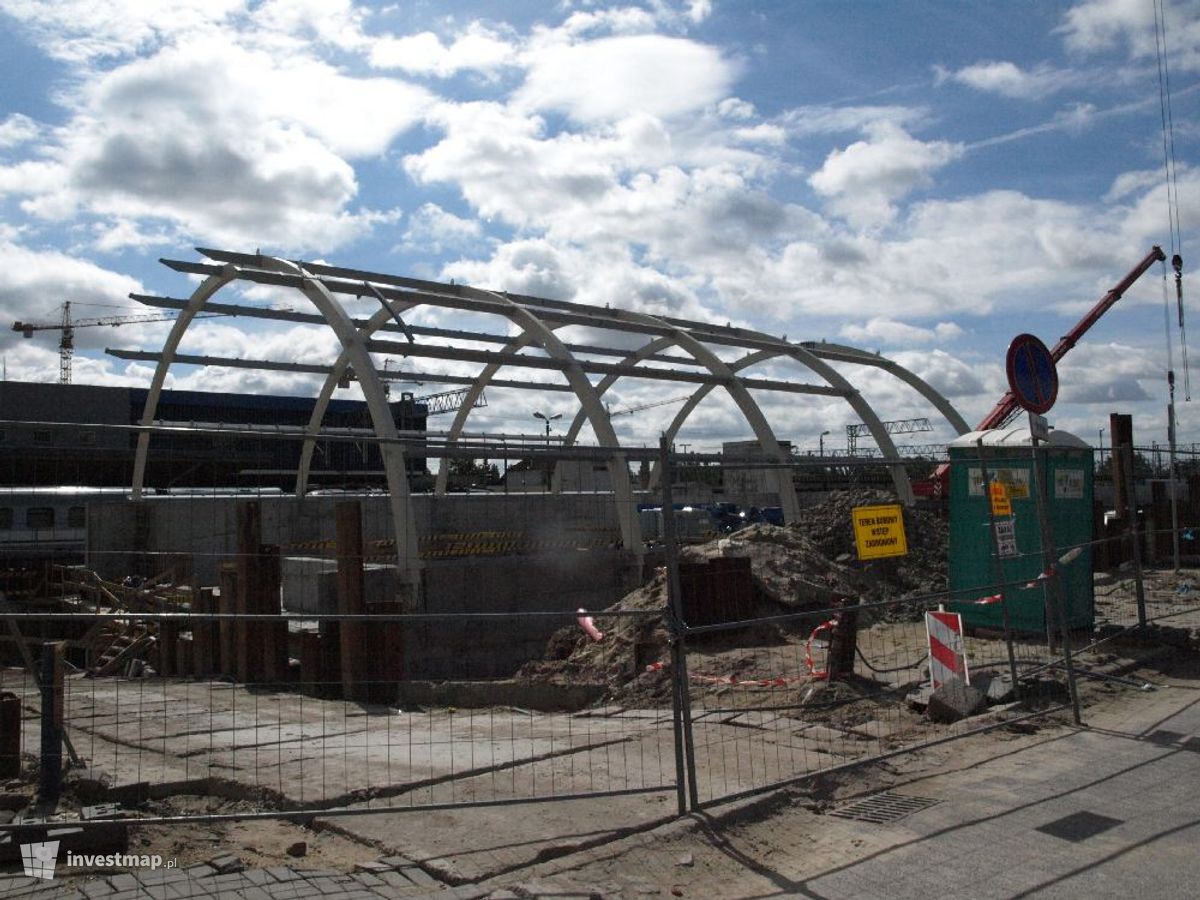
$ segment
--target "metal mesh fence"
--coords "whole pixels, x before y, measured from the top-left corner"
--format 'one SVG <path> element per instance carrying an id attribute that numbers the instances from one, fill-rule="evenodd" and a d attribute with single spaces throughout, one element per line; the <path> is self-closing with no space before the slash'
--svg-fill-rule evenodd
<path id="1" fill-rule="evenodd" d="M 827 609 L 703 629 L 688 635 L 687 672 L 697 768 L 707 774 L 697 780 L 702 803 L 940 740 L 995 722 L 984 715 L 944 724 L 929 716 L 929 637 L 923 613 L 942 596 Z M 1017 701 L 1010 676 L 1014 665 L 1019 676 L 1051 658 L 1039 639 L 1013 639 L 1011 660 L 1003 634 L 966 633 L 961 641 L 970 683 L 1006 702 Z M 852 668 L 830 679 L 834 621 L 848 613 L 854 618 Z M 1065 697 L 1065 685 L 1045 678 L 1035 681 L 1018 679 L 1022 699 L 1034 708 Z"/>
<path id="2" fill-rule="evenodd" d="M 42 758 L 43 696 L 36 677 L 45 643 L 53 643 L 62 674 L 62 715 L 71 768 L 96 773 L 114 798 L 157 816 L 249 815 L 302 810 L 348 813 L 676 789 L 676 768 L 671 697 L 630 710 L 607 702 L 602 670 L 578 678 L 555 671 L 554 646 L 575 646 L 580 609 L 603 610 L 638 583 L 642 547 L 627 548 L 621 527 L 632 518 L 606 483 L 610 453 L 493 443 L 461 452 L 421 443 L 420 466 L 437 457 L 453 474 L 448 493 L 414 492 L 401 526 L 379 471 L 369 468 L 381 453 L 364 435 L 333 436 L 328 440 L 343 475 L 299 499 L 284 488 L 299 456 L 296 434 L 221 433 L 202 428 L 155 430 L 151 446 L 165 445 L 164 461 L 190 448 L 203 458 L 193 467 L 174 461 L 167 484 L 149 481 L 138 503 L 119 485 L 64 488 L 78 470 L 66 461 L 58 473 L 38 467 L 38 486 L 0 488 L 0 507 L 15 526 L 6 552 L 3 690 L 14 695 L 21 708 L 21 747 L 26 763 Z M 661 615 L 647 609 L 600 619 L 604 628 Z M 213 453 L 233 453 L 247 468 L 235 471 Z M 129 445 L 136 431 L 113 429 Z M 411 480 L 431 487 L 433 476 Z"/>
<path id="3" fill-rule="evenodd" d="M 65 487 L 89 471 L 74 456 L 19 469 L 11 457 L 0 497 L 0 543 L 4 543 L 0 689 L 16 698 L 24 771 L 41 775 L 46 673 L 61 659 L 61 704 L 68 768 L 103 781 L 109 799 L 150 818 L 277 815 L 304 811 L 343 815 L 573 797 L 690 790 L 704 803 L 966 734 L 999 721 L 1009 701 L 1035 711 L 1061 707 L 1070 698 L 1058 648 L 1047 646 L 1045 629 L 965 628 L 961 648 L 973 686 L 994 696 L 991 710 L 945 724 L 929 713 L 929 613 L 940 607 L 1042 596 L 1043 584 L 987 571 L 973 588 L 953 595 L 948 588 L 946 515 L 936 503 L 905 508 L 909 553 L 901 559 L 858 560 L 850 519 L 857 506 L 893 502 L 891 472 L 876 460 L 794 458 L 786 469 L 732 457 L 631 450 L 619 464 L 634 482 L 631 494 L 614 491 L 611 449 L 562 448 L 546 441 L 405 442 L 411 500 L 401 521 L 383 478 L 379 443 L 361 433 L 325 434 L 307 494 L 294 497 L 299 435 L 279 430 L 229 432 L 202 428 L 155 428 L 144 498 L 129 499 L 132 465 L 112 464 L 101 486 Z M 1096 581 L 1096 634 L 1071 634 L 1077 648 L 1113 629 L 1190 616 L 1197 596 L 1189 578 L 1127 560 Z M 132 447 L 138 430 L 95 428 L 83 447 Z M 1120 532 L 1097 534 L 1087 547 L 1110 560 L 1134 539 Z M 779 473 L 799 489 L 799 509 L 782 528 Z M 449 491 L 435 496 L 429 466 L 449 469 Z M 44 644 L 58 647 L 43 671 Z"/>

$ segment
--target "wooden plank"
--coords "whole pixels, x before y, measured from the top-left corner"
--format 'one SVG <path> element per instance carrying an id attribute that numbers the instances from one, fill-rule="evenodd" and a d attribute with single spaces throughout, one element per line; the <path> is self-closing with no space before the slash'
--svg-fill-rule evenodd
<path id="1" fill-rule="evenodd" d="M 359 501 L 343 501 L 335 505 L 337 575 L 336 582 L 339 612 L 348 615 L 359 615 L 365 612 L 361 507 Z M 363 687 L 364 661 L 368 655 L 362 639 L 363 629 L 360 623 L 341 621 L 340 626 L 341 678 L 344 699 L 365 699 Z"/>
<path id="2" fill-rule="evenodd" d="M 319 633 L 311 631 L 302 631 L 300 635 L 300 667 L 301 693 L 316 697 L 322 696 L 321 691 L 327 677 L 324 671 L 323 658 L 322 638 Z"/>
<path id="3" fill-rule="evenodd" d="M 237 503 L 237 557 L 236 561 L 237 581 L 237 599 L 235 612 L 241 617 L 256 611 L 258 566 L 261 543 L 261 507 L 257 501 L 242 501 Z M 239 621 L 234 631 L 235 649 L 235 677 L 240 683 L 251 683 L 261 680 L 262 670 L 260 627 L 257 622 Z"/>
<path id="4" fill-rule="evenodd" d="M 219 673 L 231 677 L 235 675 L 236 665 L 235 640 L 235 623 L 228 619 L 220 619 L 218 627 Z M 236 613 L 237 603 L 237 568 L 235 563 L 222 563 L 219 570 L 219 583 L 218 612 L 222 615 Z"/>
<path id="5" fill-rule="evenodd" d="M 193 645 L 193 674 L 199 677 L 208 677 L 216 671 L 216 629 L 214 621 L 201 618 L 193 618 L 192 623 Z M 192 612 L 197 616 L 209 615 L 216 610 L 216 597 L 213 588 L 201 588 L 192 585 Z"/>
<path id="6" fill-rule="evenodd" d="M 254 607 L 259 614 L 282 615 L 280 592 L 282 580 L 282 559 L 279 545 L 262 545 L 259 552 L 256 578 Z M 261 679 L 271 683 L 282 683 L 288 678 L 288 635 L 286 621 L 258 623 L 258 632 L 262 668 Z"/>

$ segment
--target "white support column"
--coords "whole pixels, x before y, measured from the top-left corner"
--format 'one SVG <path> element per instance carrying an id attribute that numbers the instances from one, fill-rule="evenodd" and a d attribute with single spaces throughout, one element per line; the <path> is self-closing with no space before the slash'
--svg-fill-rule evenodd
<path id="1" fill-rule="evenodd" d="M 558 338 L 552 329 L 531 312 L 502 294 L 471 289 L 465 289 L 475 294 L 503 300 L 511 309 L 510 317 L 523 331 L 522 339 L 528 336 L 540 344 L 547 354 L 565 364 L 564 374 L 590 420 L 598 441 L 606 446 L 617 447 L 619 443 L 600 397 L 573 355 Z M 609 460 L 608 465 L 623 545 L 640 559 L 643 554 L 643 546 L 639 520 L 636 511 L 627 461 L 624 454 L 618 452 Z"/>
<path id="2" fill-rule="evenodd" d="M 304 442 L 298 467 L 295 493 L 298 498 L 307 494 L 312 459 L 316 440 L 334 391 L 350 366 L 350 357 L 344 347 L 325 381 L 315 403 L 307 428 L 307 435 Z M 360 330 L 363 337 L 369 339 L 374 333 L 391 320 L 389 311 L 381 308 L 373 314 Z M 403 312 L 416 304 L 394 304 Z"/>
<path id="3" fill-rule="evenodd" d="M 380 450 L 388 487 L 395 537 L 399 578 L 408 603 L 416 602 L 421 564 L 416 526 L 409 494 L 404 452 L 397 442 L 398 434 L 381 380 L 367 349 L 365 336 L 359 332 L 346 312 L 319 280 L 309 277 L 303 269 L 288 261 L 276 258 L 264 258 L 263 268 L 282 272 L 300 274 L 304 279 L 301 289 L 322 315 L 337 337 L 361 387 L 377 436 L 381 439 Z"/>

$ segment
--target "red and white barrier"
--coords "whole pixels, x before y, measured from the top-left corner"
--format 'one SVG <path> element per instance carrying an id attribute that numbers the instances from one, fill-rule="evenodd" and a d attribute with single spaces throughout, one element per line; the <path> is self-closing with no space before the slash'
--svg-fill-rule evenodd
<path id="1" fill-rule="evenodd" d="M 969 684 L 969 676 L 964 646 L 962 620 L 960 614 L 938 611 L 926 612 L 925 620 L 928 632 L 931 686 L 935 690 L 951 679 L 955 677 Z"/>
<path id="2" fill-rule="evenodd" d="M 819 632 L 832 629 L 837 626 L 838 620 L 833 618 L 818 625 L 812 630 L 806 644 L 805 659 L 805 663 L 812 678 L 819 680 L 825 679 L 829 676 L 827 669 L 818 670 L 815 665 L 812 653 L 812 649 L 813 643 Z"/>

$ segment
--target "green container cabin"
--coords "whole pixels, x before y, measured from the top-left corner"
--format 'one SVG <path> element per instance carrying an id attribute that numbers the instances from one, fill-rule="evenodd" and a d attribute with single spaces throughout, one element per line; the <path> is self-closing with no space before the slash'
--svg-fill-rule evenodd
<path id="1" fill-rule="evenodd" d="M 949 578 L 953 601 L 946 606 L 962 615 L 965 627 L 1002 629 L 1004 612 L 999 604 L 981 605 L 974 602 L 997 592 L 988 494 L 981 480 L 984 463 L 991 478 L 1007 484 L 1014 519 L 1017 556 L 1001 560 L 1004 583 L 1035 581 L 1043 571 L 1044 563 L 1028 425 L 1023 424 L 1013 427 L 968 433 L 950 443 L 950 519 Z M 1072 548 L 1083 547 L 1078 557 L 1058 567 L 1069 629 L 1091 629 L 1094 625 L 1094 599 L 1091 543 L 1093 532 L 1093 448 L 1067 431 L 1050 431 L 1049 440 L 1039 443 L 1039 460 L 1046 489 L 1047 514 L 1053 539 L 1055 562 Z M 1046 633 L 1045 582 L 1026 590 L 1015 586 L 1005 589 L 1010 625 L 1016 633 Z"/>

